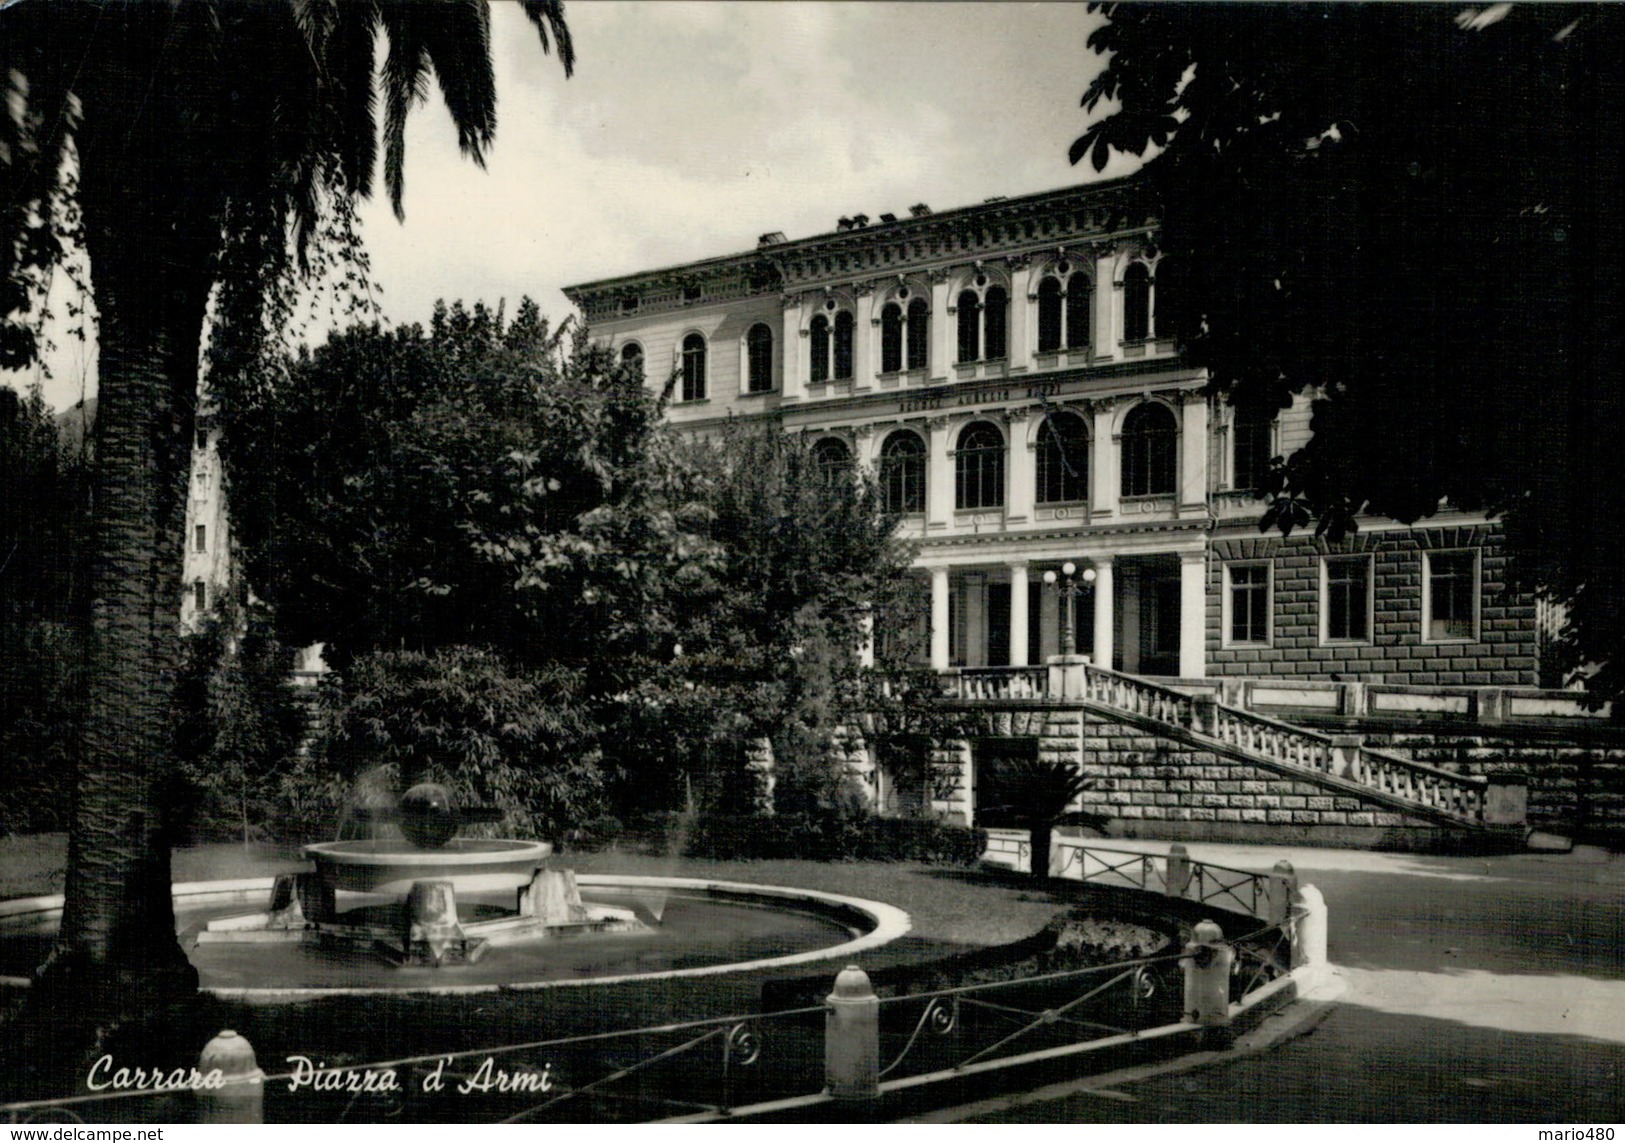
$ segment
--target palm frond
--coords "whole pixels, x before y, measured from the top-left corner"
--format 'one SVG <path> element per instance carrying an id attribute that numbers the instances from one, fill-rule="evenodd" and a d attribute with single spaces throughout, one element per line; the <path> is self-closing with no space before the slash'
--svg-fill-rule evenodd
<path id="1" fill-rule="evenodd" d="M 552 43 L 557 45 L 557 53 L 567 78 L 573 75 L 575 56 L 572 38 L 565 20 L 563 0 L 523 0 L 523 8 L 526 15 L 536 28 L 544 53 L 550 51 L 550 32 Z"/>

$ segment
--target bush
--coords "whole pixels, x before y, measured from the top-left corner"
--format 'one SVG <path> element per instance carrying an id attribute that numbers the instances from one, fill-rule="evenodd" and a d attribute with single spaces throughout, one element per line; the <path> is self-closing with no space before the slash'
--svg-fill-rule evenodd
<path id="1" fill-rule="evenodd" d="M 914 861 L 941 864 L 971 865 L 980 859 L 986 847 L 985 832 L 937 820 L 877 817 L 866 812 L 857 814 L 701 815 L 693 824 L 685 851 L 686 856 L 754 860 L 784 859 L 890 861 Z"/>
<path id="2" fill-rule="evenodd" d="M 457 646 L 432 652 L 381 652 L 356 659 L 336 682 L 324 686 L 322 726 L 315 753 L 320 763 L 308 771 L 318 800 L 336 788 L 350 793 L 333 808 L 333 818 L 341 816 L 346 801 L 370 805 L 382 791 L 397 793 L 420 781 L 447 784 L 464 804 L 496 805 L 505 812 L 501 830 L 512 835 L 562 841 L 570 831 L 601 816 L 602 778 L 593 725 L 578 697 L 576 676 L 557 668 L 526 670 L 512 666 L 492 651 Z"/>

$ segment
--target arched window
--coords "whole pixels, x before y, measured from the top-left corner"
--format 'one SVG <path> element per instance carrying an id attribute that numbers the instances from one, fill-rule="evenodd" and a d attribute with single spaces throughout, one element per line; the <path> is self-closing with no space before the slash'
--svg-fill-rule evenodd
<path id="1" fill-rule="evenodd" d="M 910 300 L 910 289 L 903 287 L 893 301 L 888 301 L 881 311 L 881 371 L 886 373 L 926 368 L 928 356 L 930 305 L 923 297 L 915 296 Z"/>
<path id="2" fill-rule="evenodd" d="M 1066 280 L 1065 313 L 1065 346 L 1070 349 L 1086 348 L 1091 342 L 1090 322 L 1091 316 L 1091 283 L 1088 275 L 1075 270 Z"/>
<path id="3" fill-rule="evenodd" d="M 980 360 L 999 360 L 1007 355 L 1008 294 L 1003 286 L 989 283 L 988 275 L 977 273 L 973 285 L 959 292 L 957 303 L 958 335 L 958 362 L 963 364 Z"/>
<path id="4" fill-rule="evenodd" d="M 824 314 L 815 315 L 810 324 L 811 355 L 810 378 L 813 382 L 850 379 L 853 374 L 853 346 L 855 319 L 849 310 L 838 310 L 832 319 Z"/>
<path id="5" fill-rule="evenodd" d="M 830 377 L 830 324 L 828 318 L 821 314 L 812 319 L 809 332 L 811 357 L 810 368 L 810 381 L 815 382 L 827 382 Z"/>
<path id="6" fill-rule="evenodd" d="M 851 311 L 841 310 L 836 314 L 834 322 L 834 379 L 839 380 L 851 379 L 853 375 L 855 319 Z"/>
<path id="7" fill-rule="evenodd" d="M 1236 409 L 1232 426 L 1233 442 L 1231 487 L 1236 490 L 1255 491 L 1263 486 L 1273 454 L 1273 417 L 1267 413 L 1253 409 Z"/>
<path id="8" fill-rule="evenodd" d="M 909 303 L 907 314 L 907 369 L 927 369 L 930 320 L 930 305 L 924 298 L 916 297 Z"/>
<path id="9" fill-rule="evenodd" d="M 813 457 L 815 466 L 820 478 L 828 482 L 835 482 L 848 477 L 852 468 L 852 459 L 850 451 L 842 440 L 832 437 L 826 437 L 816 442 L 813 448 Z"/>
<path id="10" fill-rule="evenodd" d="M 904 312 L 900 304 L 894 301 L 886 304 L 881 311 L 881 372 L 886 373 L 902 371 L 904 356 Z"/>
<path id="11" fill-rule="evenodd" d="M 987 288 L 983 302 L 983 353 L 986 360 L 998 360 L 1007 357 L 1008 293 L 1003 287 L 995 285 Z"/>
<path id="12" fill-rule="evenodd" d="M 1136 342 L 1148 340 L 1152 333 L 1151 292 L 1151 271 L 1145 262 L 1135 261 L 1127 269 L 1124 276 L 1124 328 L 1123 337 L 1126 342 Z"/>
<path id="13" fill-rule="evenodd" d="M 747 366 L 747 392 L 754 393 L 769 392 L 773 387 L 773 334 L 765 323 L 756 323 L 749 329 L 746 336 Z"/>
<path id="14" fill-rule="evenodd" d="M 1038 428 L 1037 499 L 1040 504 L 1087 500 L 1089 443 L 1087 426 L 1082 418 L 1071 412 L 1057 411 L 1047 415 Z"/>
<path id="15" fill-rule="evenodd" d="M 980 298 L 974 290 L 961 291 L 957 301 L 958 339 L 958 363 L 974 362 L 980 358 Z"/>
<path id="16" fill-rule="evenodd" d="M 974 509 L 998 507 L 1004 503 L 1004 438 L 996 427 L 986 422 L 974 422 L 961 431 L 956 457 L 956 507 L 962 509 Z"/>
<path id="17" fill-rule="evenodd" d="M 924 442 L 917 434 L 906 430 L 900 430 L 890 435 L 882 445 L 880 473 L 883 496 L 886 510 L 895 513 L 916 513 L 925 511 L 926 489 L 926 450 Z"/>
<path id="18" fill-rule="evenodd" d="M 682 343 L 682 401 L 697 401 L 706 399 L 706 359 L 707 353 L 705 339 L 699 333 L 691 333 L 685 337 Z"/>
<path id="19" fill-rule="evenodd" d="M 1164 404 L 1149 402 L 1133 408 L 1125 420 L 1121 438 L 1122 454 L 1122 496 L 1136 496 L 1173 493 L 1175 489 L 1175 461 L 1177 429 L 1173 413 Z"/>
<path id="20" fill-rule="evenodd" d="M 623 345 L 620 356 L 622 365 L 640 377 L 644 376 L 644 354 L 642 346 L 634 341 Z"/>
<path id="21" fill-rule="evenodd" d="M 1041 353 L 1058 351 L 1063 345 L 1063 293 L 1060 279 L 1047 275 L 1040 284 L 1037 292 L 1038 330 L 1037 350 Z"/>

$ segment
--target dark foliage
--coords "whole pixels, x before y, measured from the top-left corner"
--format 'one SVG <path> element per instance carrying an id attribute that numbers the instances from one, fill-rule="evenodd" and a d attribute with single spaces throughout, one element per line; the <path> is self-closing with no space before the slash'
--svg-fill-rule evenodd
<path id="1" fill-rule="evenodd" d="M 984 832 L 937 820 L 877 817 L 863 811 L 843 814 L 816 813 L 761 815 L 700 814 L 687 838 L 686 856 L 725 859 L 764 860 L 775 859 L 909 861 L 968 866 L 979 860 L 987 845 Z"/>
<path id="2" fill-rule="evenodd" d="M 1603 664 L 1590 686 L 1602 697 L 1621 693 L 1625 674 L 1625 458 L 1615 438 L 1625 413 L 1625 390 L 1615 377 L 1623 340 L 1625 90 L 1611 78 L 1625 45 L 1625 11 L 1615 6 L 1499 6 L 1122 4 L 1089 42 L 1108 61 L 1083 98 L 1086 107 L 1119 105 L 1077 140 L 1071 156 L 1102 166 L 1111 152 L 1161 148 L 1142 176 L 1160 223 L 1156 322 L 1238 407 L 1274 412 L 1300 392 L 1313 395 L 1313 441 L 1275 469 L 1263 526 L 1346 533 L 1363 511 L 1412 523 L 1449 505 L 1503 516 L 1517 578 L 1569 607 L 1572 659 Z"/>

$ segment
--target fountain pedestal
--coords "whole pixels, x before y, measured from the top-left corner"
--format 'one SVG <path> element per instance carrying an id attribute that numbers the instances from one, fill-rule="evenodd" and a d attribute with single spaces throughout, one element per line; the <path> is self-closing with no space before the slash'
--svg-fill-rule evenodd
<path id="1" fill-rule="evenodd" d="M 459 813 L 442 787 L 416 787 L 400 800 L 403 841 L 342 841 L 304 846 L 315 871 L 276 879 L 268 912 L 213 921 L 198 935 L 200 943 L 288 940 L 375 951 L 392 962 L 438 966 L 459 961 L 474 962 L 490 947 L 584 932 L 642 931 L 648 927 L 629 909 L 583 904 L 573 871 L 541 868 L 553 848 L 546 842 L 454 838 Z M 458 897 L 505 890 L 516 892 L 513 911 L 484 906 L 460 911 Z M 340 911 L 340 893 L 352 898 L 350 909 Z"/>

